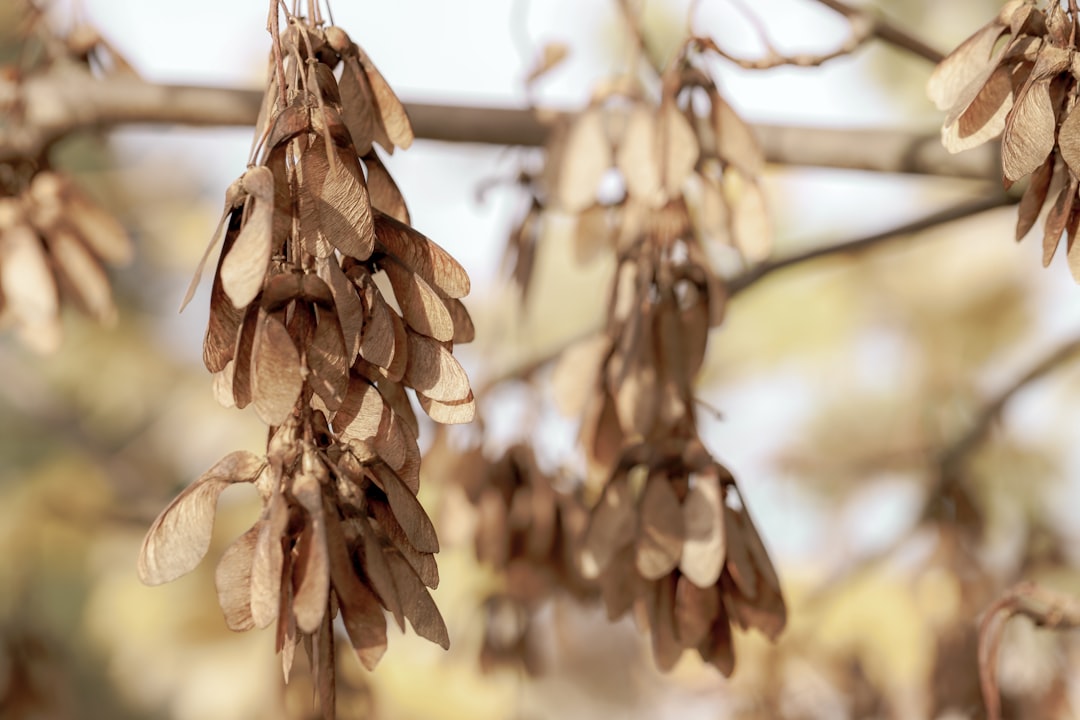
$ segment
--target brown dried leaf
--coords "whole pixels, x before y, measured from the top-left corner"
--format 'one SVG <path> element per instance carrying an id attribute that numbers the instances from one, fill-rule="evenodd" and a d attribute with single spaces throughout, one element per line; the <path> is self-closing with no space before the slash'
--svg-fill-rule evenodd
<path id="1" fill-rule="evenodd" d="M 439 341 L 448 342 L 453 340 L 455 330 L 450 312 L 444 301 L 423 279 L 392 259 L 381 265 L 388 277 L 404 320 L 413 330 Z"/>
<path id="2" fill-rule="evenodd" d="M 1047 77 L 1031 83 L 1020 97 L 1008 115 L 1001 148 L 1003 172 L 1006 179 L 1014 181 L 1032 172 L 1045 162 L 1055 143 L 1056 117 L 1050 94 L 1050 82 L 1052 78 Z"/>
<path id="3" fill-rule="evenodd" d="M 56 285 L 42 244 L 36 233 L 27 225 L 19 224 L 5 230 L 0 236 L 0 293 L 4 299 L 6 311 L 15 318 L 20 335 L 25 342 L 38 352 L 52 352 L 59 348 L 61 337 L 61 329 L 58 318 L 59 302 Z"/>
<path id="4" fill-rule="evenodd" d="M 369 198 L 357 157 L 349 151 L 342 152 L 335 146 L 332 151 L 337 153 L 335 167 L 331 168 L 324 143 L 316 142 L 309 146 L 301 155 L 300 200 L 300 218 L 302 226 L 307 229 L 305 236 L 313 232 L 346 255 L 364 261 L 370 256 L 374 246 L 375 235 Z"/>
<path id="5" fill-rule="evenodd" d="M 439 402 L 452 403 L 467 401 L 471 394 L 471 390 L 468 378 L 464 370 L 451 353 L 440 343 L 428 337 L 409 331 L 407 335 L 408 341 L 408 359 L 403 378 L 404 382 L 415 389 L 419 393 Z"/>
<path id="6" fill-rule="evenodd" d="M 677 637 L 684 647 L 698 647 L 707 639 L 720 610 L 720 596 L 715 583 L 701 588 L 684 575 L 680 575 L 677 582 L 674 609 L 674 617 Z"/>
<path id="7" fill-rule="evenodd" d="M 406 559 L 394 549 L 388 549 L 385 553 L 405 614 L 417 634 L 439 645 L 445 649 L 449 649 L 449 636 L 443 619 L 424 584 Z"/>
<path id="8" fill-rule="evenodd" d="M 238 451 L 228 454 L 183 491 L 161 512 L 148 531 L 141 548 L 138 563 L 138 574 L 143 584 L 156 585 L 171 581 L 193 570 L 205 555 L 209 547 L 218 497 L 225 488 L 236 482 L 253 482 L 265 465 L 264 459 L 247 451 Z"/>
<path id="9" fill-rule="evenodd" d="M 656 580 L 668 574 L 678 565 L 685 535 L 682 509 L 666 475 L 654 473 L 648 478 L 640 503 L 636 548 L 636 568 L 646 580 Z"/>
<path id="10" fill-rule="evenodd" d="M 726 540 L 724 522 L 724 510 L 719 479 L 712 472 L 695 474 L 691 477 L 692 484 L 682 505 L 686 537 L 679 563 L 679 569 L 691 582 L 700 587 L 708 587 L 716 583 L 723 568 L 726 555 Z"/>
<path id="11" fill-rule="evenodd" d="M 280 425 L 291 415 L 301 392 L 303 381 L 298 350 L 284 325 L 275 316 L 264 313 L 260 308 L 258 326 L 253 343 L 251 363 L 252 372 L 251 377 L 252 402 L 260 419 L 270 426 Z"/>
<path id="12" fill-rule="evenodd" d="M 248 170 L 241 178 L 241 185 L 248 195 L 249 206 L 245 220 L 233 246 L 220 265 L 218 275 L 222 282 L 223 289 L 236 307 L 241 308 L 249 304 L 259 293 L 268 269 L 272 247 L 274 212 L 274 176 L 268 167 L 257 166 Z"/>
<path id="13" fill-rule="evenodd" d="M 387 646 L 386 623 L 384 614 L 377 598 L 367 586 L 359 580 L 338 519 L 330 515 L 326 522 L 328 552 L 330 563 L 331 580 L 342 614 L 344 624 L 354 649 L 365 668 L 372 671 L 385 652 Z"/>
<path id="14" fill-rule="evenodd" d="M 261 520 L 229 546 L 223 554 L 215 570 L 215 584 L 219 603 L 224 615 L 227 627 L 234 631 L 246 631 L 256 627 L 251 612 L 251 576 L 255 545 L 261 529 Z"/>
<path id="15" fill-rule="evenodd" d="M 621 473 L 615 476 L 606 486 L 599 502 L 592 511 L 589 524 L 583 538 L 580 560 L 583 577 L 589 579 L 597 578 L 605 569 L 617 552 L 634 541 L 637 524 L 634 499 L 626 475 Z"/>
<path id="16" fill-rule="evenodd" d="M 419 276 L 443 296 L 450 298 L 462 298 L 470 292 L 470 280 L 464 268 L 445 250 L 416 230 L 377 210 L 373 213 L 376 241 L 379 251 L 394 257 Z"/>

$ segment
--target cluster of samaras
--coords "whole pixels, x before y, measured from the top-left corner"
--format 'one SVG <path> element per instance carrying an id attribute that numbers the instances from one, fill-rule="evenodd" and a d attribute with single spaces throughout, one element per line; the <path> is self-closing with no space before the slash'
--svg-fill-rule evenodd
<path id="1" fill-rule="evenodd" d="M 62 337 L 61 307 L 67 302 L 99 322 L 110 324 L 117 318 L 105 265 L 125 265 L 132 259 L 133 248 L 125 230 L 116 219 L 95 204 L 65 174 L 50 169 L 45 157 L 22 157 L 0 162 L 0 327 L 13 326 L 21 341 L 36 351 L 46 353 L 58 350 Z M 29 23 L 26 34 L 38 36 L 46 50 L 33 67 L 0 67 L 0 72 L 23 82 L 49 72 L 83 73 L 92 83 L 91 67 L 131 73 L 128 64 L 89 26 L 76 26 L 66 38 L 54 36 L 44 22 Z M 23 98 L 16 95 L 9 106 L 0 107 L 10 135 L 19 135 Z"/>
<path id="2" fill-rule="evenodd" d="M 661 100 L 654 104 L 631 92 L 606 92 L 555 134 L 532 209 L 511 241 L 518 253 L 517 280 L 527 282 L 530 249 L 548 212 L 577 214 L 579 247 L 608 246 L 614 250 L 617 264 L 605 331 L 567 350 L 554 373 L 555 392 L 565 411 L 582 417 L 580 440 L 590 467 L 584 493 L 595 500 L 586 520 L 562 524 L 556 534 L 572 532 L 572 540 L 543 546 L 551 551 L 546 560 L 568 588 L 591 587 L 603 597 L 612 620 L 633 608 L 651 632 L 655 658 L 660 668 L 671 668 L 685 649 L 692 649 L 726 674 L 733 670 L 730 623 L 775 637 L 785 625 L 785 610 L 775 573 L 729 473 L 709 457 L 698 438 L 693 384 L 704 358 L 710 328 L 721 322 L 725 301 L 724 285 L 709 261 L 708 241 L 734 245 L 747 260 L 759 259 L 768 249 L 768 224 L 757 174 L 764 163 L 751 132 L 725 103 L 708 77 L 693 65 L 691 53 L 709 44 L 695 38 L 662 78 Z M 536 481 L 504 497 L 502 515 L 481 504 L 481 538 L 498 532 L 500 524 L 513 528 L 520 508 L 547 508 L 532 523 L 550 527 L 552 518 L 572 518 L 573 500 L 562 496 L 538 506 Z M 541 563 L 532 544 L 510 543 L 509 569 L 519 557 Z M 614 197 L 605 197 L 613 172 L 620 186 Z M 562 546 L 577 547 L 567 563 Z M 525 491 L 533 504 L 518 499 Z M 528 611 L 536 601 L 519 603 Z"/>
<path id="3" fill-rule="evenodd" d="M 1080 280 L 1080 252 L 1074 242 L 1080 222 L 1080 113 L 1077 109 L 1079 66 L 1080 19 L 1072 2 L 1068 11 L 1055 1 L 1042 11 L 1032 1 L 1014 0 L 1004 5 L 996 17 L 947 56 L 935 70 L 928 84 L 929 97 L 947 114 L 942 131 L 943 144 L 952 152 L 968 150 L 1000 134 L 1003 177 L 1006 187 L 1029 174 L 1033 176 L 1020 204 L 1016 236 L 1018 241 L 1031 230 L 1052 191 L 1056 196 L 1044 221 L 1043 264 L 1049 264 L 1064 233 L 1068 233 L 1068 261 L 1074 277 Z"/>
<path id="4" fill-rule="evenodd" d="M 472 340 L 472 324 L 460 298 L 470 290 L 466 272 L 445 251 L 411 228 L 402 197 L 375 153 L 373 141 L 388 149 L 409 145 L 413 135 L 403 108 L 366 55 L 338 27 L 324 29 L 293 18 L 279 48 L 285 62 L 272 74 L 259 132 L 261 158 L 226 193 L 224 244 L 213 283 L 203 356 L 221 402 L 242 407 L 250 404 L 270 429 L 266 456 L 234 452 L 192 485 L 163 512 L 147 535 L 140 559 L 141 578 L 150 583 L 166 582 L 193 568 L 206 553 L 217 495 L 232 482 L 254 482 L 263 499 L 263 516 L 221 558 L 216 575 L 219 598 L 230 627 L 241 630 L 277 622 L 278 646 L 287 673 L 298 641 L 305 638 L 325 708 L 332 707 L 333 649 L 332 617 L 339 611 L 363 665 L 373 667 L 386 648 L 385 607 L 403 628 L 406 617 L 418 633 L 446 647 L 447 630 L 426 589 L 439 583 L 434 557 L 439 545 L 431 522 L 416 498 L 419 485 L 418 423 L 405 388 L 413 388 L 423 410 L 439 422 L 467 422 L 475 406 L 467 377 L 452 354 L 453 343 Z M 341 63 L 341 80 L 332 72 Z"/>

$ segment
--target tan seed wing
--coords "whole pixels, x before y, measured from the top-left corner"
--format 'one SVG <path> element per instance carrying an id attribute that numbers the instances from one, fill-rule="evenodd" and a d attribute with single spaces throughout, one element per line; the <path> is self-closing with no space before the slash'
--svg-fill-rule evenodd
<path id="1" fill-rule="evenodd" d="M 272 494 L 260 525 L 260 530 L 255 547 L 251 573 L 251 610 L 253 621 L 258 628 L 264 628 L 279 618 L 281 607 L 282 578 L 286 560 L 282 546 L 282 540 L 289 521 L 288 507 L 279 489 Z"/>
<path id="2" fill-rule="evenodd" d="M 758 262 L 767 258 L 771 251 L 772 237 L 772 225 L 766 201 L 765 193 L 757 180 L 753 180 L 744 184 L 738 200 L 733 209 L 733 228 L 735 245 L 748 262 Z"/>
<path id="3" fill-rule="evenodd" d="M 48 232 L 45 237 L 47 241 L 57 277 L 62 282 L 62 286 L 72 294 L 76 302 L 89 315 L 103 324 L 113 324 L 116 320 L 116 309 L 112 299 L 111 289 L 107 275 L 99 262 L 73 234 L 65 228 L 59 227 Z"/>
<path id="4" fill-rule="evenodd" d="M 160 514 L 149 529 L 141 547 L 138 563 L 138 573 L 141 581 L 148 585 L 157 585 L 171 581 L 193 570 L 205 555 L 209 547 L 218 497 L 225 488 L 236 482 L 253 482 L 265 464 L 262 458 L 245 451 L 236 451 L 223 458 L 176 497 Z"/>
<path id="5" fill-rule="evenodd" d="M 330 148 L 336 154 L 336 168 L 332 170 L 324 143 L 316 142 L 309 146 L 301 155 L 301 222 L 307 226 L 316 226 L 322 237 L 343 253 L 359 260 L 366 260 L 371 254 L 374 244 L 374 229 L 372 223 L 372 212 L 359 161 L 350 151 L 339 152 L 337 148 Z"/>
<path id="6" fill-rule="evenodd" d="M 685 647 L 697 647 L 707 640 L 720 609 L 720 597 L 716 585 L 712 584 L 703 588 L 699 587 L 684 575 L 680 575 L 677 582 L 675 597 L 674 617 L 677 635 L 681 644 Z"/>
<path id="7" fill-rule="evenodd" d="M 291 415 L 301 392 L 303 382 L 298 351 L 284 325 L 275 317 L 261 311 L 253 346 L 251 363 L 252 371 L 251 385 L 252 393 L 252 402 L 259 417 L 270 426 L 280 425 Z"/>
<path id="8" fill-rule="evenodd" d="M 721 606 L 709 634 L 698 647 L 699 653 L 704 661 L 714 666 L 726 677 L 730 677 L 734 669 L 735 662 L 730 623 L 725 609 Z"/>
<path id="9" fill-rule="evenodd" d="M 383 400 L 377 389 L 365 379 L 352 376 L 344 399 L 333 419 L 333 426 L 340 439 L 346 442 L 357 442 L 373 445 L 380 428 L 383 414 Z"/>
<path id="10" fill-rule="evenodd" d="M 740 171 L 752 177 L 760 174 L 764 167 L 764 156 L 754 132 L 719 94 L 715 89 L 710 89 L 709 95 L 711 106 L 711 119 L 717 142 L 717 153 L 724 162 L 735 165 Z"/>
<path id="11" fill-rule="evenodd" d="M 371 590 L 359 580 L 339 522 L 336 517 L 327 517 L 327 541 L 332 583 L 342 614 L 345 627 L 355 651 L 365 668 L 372 671 L 387 648 L 386 624 L 385 617 L 378 600 Z"/>
<path id="12" fill-rule="evenodd" d="M 597 506 L 592 511 L 589 524 L 583 538 L 581 554 L 581 567 L 584 577 L 591 579 L 599 576 L 619 550 L 633 542 L 637 524 L 634 500 L 625 474 L 619 474 L 608 483 Z"/>
<path id="13" fill-rule="evenodd" d="M 389 564 L 384 553 L 382 546 L 370 525 L 365 521 L 360 524 L 360 534 L 362 541 L 362 565 L 367 581 L 379 598 L 381 603 L 394 617 L 400 629 L 405 631 L 405 617 L 402 605 Z"/>
<path id="14" fill-rule="evenodd" d="M 411 225 L 411 219 L 405 202 L 400 190 L 380 159 L 376 151 L 372 150 L 362 156 L 368 172 L 367 182 L 371 204 L 374 208 L 407 225 Z"/>
<path id="15" fill-rule="evenodd" d="M 354 45 L 355 52 L 370 84 L 376 107 L 379 111 L 379 121 L 391 145 L 383 147 L 391 153 L 395 145 L 405 150 L 413 143 L 414 135 L 408 116 L 403 106 L 368 55 L 358 46 Z"/>
<path id="16" fill-rule="evenodd" d="M 554 370 L 552 378 L 553 394 L 556 405 L 562 413 L 568 417 L 575 417 L 583 412 L 603 360 L 610 346 L 610 342 L 604 333 L 595 333 L 573 344 L 561 353 Z"/>
<path id="17" fill-rule="evenodd" d="M 375 234 L 380 251 L 393 256 L 419 276 L 438 292 L 448 298 L 460 298 L 469 294 L 470 284 L 468 275 L 458 262 L 441 247 L 414 229 L 377 210 L 374 214 Z"/>
<path id="18" fill-rule="evenodd" d="M 615 154 L 616 163 L 624 178 L 628 194 L 648 204 L 654 204 L 660 202 L 661 186 L 661 174 L 657 143 L 656 120 L 651 109 L 639 104 L 630 112 L 625 130 Z"/>
<path id="19" fill-rule="evenodd" d="M 412 545 L 388 504 L 376 498 L 369 497 L 368 506 L 371 515 L 393 545 L 406 559 L 427 587 L 432 588 L 437 588 L 439 584 L 439 575 L 437 565 L 433 554 L 420 552 Z"/>
<path id="20" fill-rule="evenodd" d="M 1080 177 L 1080 111 L 1075 105 L 1060 127 L 1058 134 L 1058 142 L 1062 159 L 1064 160 L 1075 177 Z"/>
<path id="21" fill-rule="evenodd" d="M 215 583 L 219 604 L 223 612 L 227 627 L 234 631 L 246 631 L 256 627 L 251 612 L 251 576 L 255 545 L 261 528 L 261 520 L 229 546 L 223 554 L 215 570 Z"/>
<path id="22" fill-rule="evenodd" d="M 700 152 L 696 134 L 689 121 L 670 98 L 666 98 L 660 109 L 657 124 L 658 157 L 662 158 L 661 173 L 661 187 L 667 198 L 674 197 L 679 194 L 687 178 L 693 170 L 698 160 Z"/>
<path id="23" fill-rule="evenodd" d="M 392 259 L 381 266 L 388 276 L 404 320 L 409 326 L 418 332 L 439 341 L 448 342 L 453 340 L 455 331 L 451 314 L 445 302 L 422 278 Z"/>
<path id="24" fill-rule="evenodd" d="M 241 184 L 249 196 L 249 211 L 235 243 L 223 260 L 218 273 L 225 291 L 236 307 L 241 308 L 248 304 L 258 295 L 267 272 L 271 254 L 274 216 L 274 178 L 268 167 L 258 166 L 247 171 L 241 179 Z"/>
<path id="25" fill-rule="evenodd" d="M 555 192 L 555 198 L 560 207 L 568 212 L 577 213 L 594 204 L 602 176 L 614 165 L 611 144 L 606 131 L 603 110 L 593 106 L 575 118 L 569 126 L 558 164 Z"/>
<path id="26" fill-rule="evenodd" d="M 125 265 L 130 263 L 134 254 L 134 249 L 130 239 L 123 226 L 110 214 L 94 203 L 71 182 L 65 182 L 63 190 L 65 198 L 63 203 L 65 219 L 96 256 L 109 263 L 116 265 Z"/>
<path id="27" fill-rule="evenodd" d="M 439 551 L 439 542 L 434 528 L 429 517 L 414 493 L 404 483 L 390 467 L 382 463 L 375 463 L 373 469 L 386 495 L 394 515 L 412 546 L 422 553 L 435 553 Z"/>
<path id="28" fill-rule="evenodd" d="M 675 600 L 676 580 L 674 575 L 668 575 L 654 583 L 653 593 L 646 595 L 646 605 L 648 613 L 654 659 L 658 667 L 664 672 L 672 669 L 681 655 L 683 648 L 677 636 L 675 626 Z"/>
<path id="29" fill-rule="evenodd" d="M 464 424 L 472 422 L 475 416 L 475 399 L 470 389 L 467 399 L 448 403 L 439 402 L 421 394 L 416 395 L 420 406 L 431 419 L 442 424 Z"/>
<path id="30" fill-rule="evenodd" d="M 999 38 L 1006 30 L 1003 24 L 995 21 L 985 26 L 972 35 L 946 57 L 933 71 L 927 85 L 927 93 L 931 101 L 941 110 L 947 110 L 955 105 L 963 92 L 977 78 L 991 62 L 991 54 Z"/>
<path id="31" fill-rule="evenodd" d="M 236 349 L 238 334 L 246 312 L 234 306 L 224 290 L 220 276 L 220 265 L 231 249 L 239 231 L 239 214 L 234 214 L 236 228 L 231 226 L 225 238 L 221 256 L 211 289 L 207 330 L 204 337 L 203 352 L 204 365 L 212 373 L 219 373 L 233 357 Z"/>
<path id="32" fill-rule="evenodd" d="M 339 408 L 348 389 L 350 362 L 337 312 L 333 309 L 319 308 L 319 315 L 314 334 L 308 346 L 306 355 L 309 372 L 308 383 L 323 401 L 327 409 L 332 412 Z"/>
<path id="33" fill-rule="evenodd" d="M 450 312 L 454 329 L 454 334 L 452 340 L 453 344 L 466 344 L 472 342 L 475 338 L 475 328 L 469 312 L 462 301 L 455 298 L 443 299 Z"/>
<path id="34" fill-rule="evenodd" d="M 0 237 L 0 287 L 5 303 L 5 308 L 16 320 L 20 335 L 31 347 L 40 352 L 53 352 L 60 346 L 61 332 L 58 316 L 59 303 L 56 285 L 41 242 L 36 233 L 27 225 L 19 224 L 4 231 Z"/>
<path id="35" fill-rule="evenodd" d="M 377 384 L 378 390 L 384 401 L 390 408 L 396 418 L 408 432 L 414 441 L 419 436 L 419 425 L 412 405 L 404 387 L 399 384 L 384 380 L 380 380 Z"/>
<path id="36" fill-rule="evenodd" d="M 648 479 L 641 499 L 636 548 L 636 568 L 646 580 L 656 580 L 668 574 L 678 565 L 685 534 L 682 509 L 666 475 L 653 473 Z"/>
<path id="37" fill-rule="evenodd" d="M 1033 173 L 1029 186 L 1024 192 L 1018 210 L 1018 217 L 1016 233 L 1016 240 L 1018 241 L 1025 237 L 1034 226 L 1047 198 L 1052 178 L 1056 159 L 1052 154 L 1043 165 Z M 1060 134 L 1064 137 L 1064 129 Z"/>
<path id="38" fill-rule="evenodd" d="M 342 101 L 344 119 L 358 154 L 367 155 L 372 149 L 372 143 L 378 140 L 383 147 L 392 146 L 377 120 L 373 94 L 367 77 L 362 70 L 357 59 L 353 56 L 346 56 L 343 63 L 344 67 L 339 85 Z"/>
<path id="39" fill-rule="evenodd" d="M 1077 188 L 1077 183 L 1076 179 L 1071 179 L 1066 186 L 1062 188 L 1054 204 L 1046 216 L 1043 243 L 1043 266 L 1048 266 L 1053 257 L 1065 228 L 1067 222 L 1072 213 L 1076 198 Z"/>
<path id="40" fill-rule="evenodd" d="M 1013 87 L 1011 67 L 1003 65 L 996 68 L 971 103 L 954 119 L 950 116 L 943 127 L 942 136 L 942 143 L 948 151 L 955 153 L 978 146 L 1001 133 L 1005 127 L 1006 118 L 1013 105 Z"/>
<path id="41" fill-rule="evenodd" d="M 635 562 L 636 551 L 633 545 L 627 545 L 616 552 L 607 567 L 597 580 L 600 587 L 606 610 L 608 619 L 614 621 L 627 612 L 644 594 L 652 591 L 651 584 L 644 581 L 636 571 Z"/>
<path id="42" fill-rule="evenodd" d="M 296 545 L 296 559 L 293 571 L 294 595 L 292 606 L 298 629 L 304 633 L 314 633 L 320 626 L 327 610 L 329 586 L 329 565 L 321 487 L 317 476 L 307 472 L 300 472 L 292 482 L 292 493 L 307 514 L 307 522 Z"/>
<path id="43" fill-rule="evenodd" d="M 1056 118 L 1050 95 L 1050 78 L 1032 82 L 1025 93 L 1021 95 L 1009 114 L 1001 146 L 1003 171 L 1006 178 L 1014 181 L 1032 172 L 1045 162 L 1055 143 Z"/>
<path id="44" fill-rule="evenodd" d="M 232 376 L 232 394 L 236 407 L 241 409 L 247 406 L 252 401 L 252 356 L 256 335 L 258 330 L 261 311 L 256 305 L 249 305 L 236 340 L 236 347 L 232 362 L 233 371 Z"/>
<path id="45" fill-rule="evenodd" d="M 693 484 L 683 502 L 682 509 L 686 534 L 678 569 L 698 587 L 708 587 L 716 583 L 723 568 L 726 555 L 726 539 L 724 523 L 724 510 L 719 480 L 712 472 L 693 475 Z"/>
<path id="46" fill-rule="evenodd" d="M 337 261 L 333 258 L 316 261 L 318 275 L 330 286 L 348 354 L 347 365 L 351 366 L 359 353 L 364 324 L 364 307 L 360 300 L 356 286 L 348 280 Z"/>
<path id="47" fill-rule="evenodd" d="M 359 286 L 367 309 L 359 351 L 359 355 L 368 362 L 380 368 L 389 369 L 394 362 L 395 356 L 404 352 L 404 348 L 398 348 L 396 344 L 396 331 L 394 321 L 394 312 L 386 302 L 376 286 L 365 273 Z"/>
<path id="48" fill-rule="evenodd" d="M 405 558 L 394 549 L 388 549 L 385 554 L 401 600 L 404 613 L 418 635 L 438 644 L 445 649 L 449 649 L 449 636 L 443 619 L 424 584 Z"/>
<path id="49" fill-rule="evenodd" d="M 403 378 L 404 382 L 415 389 L 419 393 L 439 402 L 448 403 L 467 401 L 471 393 L 469 381 L 465 371 L 451 353 L 444 346 L 428 337 L 408 331 L 408 360 Z"/>

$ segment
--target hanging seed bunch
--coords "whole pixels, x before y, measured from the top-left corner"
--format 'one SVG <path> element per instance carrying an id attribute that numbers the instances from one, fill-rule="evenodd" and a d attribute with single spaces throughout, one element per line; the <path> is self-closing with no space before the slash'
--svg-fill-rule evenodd
<path id="1" fill-rule="evenodd" d="M 132 245 L 123 227 L 110 215 L 95 204 L 63 173 L 7 164 L 0 167 L 0 325 L 11 325 L 24 343 L 35 351 L 46 353 L 58 350 L 62 337 L 61 308 L 69 304 L 102 324 L 113 324 L 117 317 L 105 264 L 124 265 L 132 259 Z"/>
<path id="2" fill-rule="evenodd" d="M 475 478 L 462 478 L 466 495 L 476 508 L 478 520 L 475 537 L 477 559 L 505 574 L 504 588 L 485 600 L 485 634 L 480 657 L 481 668 L 487 671 L 500 664 L 521 663 L 531 674 L 542 671 L 534 614 L 555 595 L 565 592 L 581 602 L 599 598 L 597 587 L 581 576 L 575 556 L 589 514 L 578 496 L 554 488 L 553 479 L 541 471 L 529 446 L 516 443 Z"/>
<path id="3" fill-rule="evenodd" d="M 365 668 L 373 668 L 387 647 L 385 609 L 403 629 L 407 618 L 417 633 L 447 648 L 447 629 L 427 590 L 438 584 L 436 532 L 416 497 L 419 486 L 418 423 L 405 388 L 413 388 L 421 407 L 438 422 L 468 422 L 475 408 L 468 379 L 452 353 L 454 343 L 472 340 L 472 325 L 460 298 L 469 291 L 469 276 L 449 254 L 411 227 L 403 198 L 375 153 L 373 142 L 388 150 L 409 145 L 413 134 L 402 106 L 366 54 L 339 28 L 291 16 L 287 33 L 276 33 L 276 3 L 271 14 L 275 56 L 261 124 L 261 157 L 226 192 L 224 243 L 213 281 L 203 356 L 221 402 L 241 408 L 250 405 L 269 428 L 266 455 L 233 452 L 191 485 L 162 512 L 146 536 L 139 561 L 140 577 L 150 585 L 169 581 L 195 568 L 207 550 L 217 497 L 230 483 L 253 482 L 264 502 L 261 518 L 223 554 L 215 573 L 219 600 L 230 628 L 241 630 L 277 623 L 277 646 L 287 678 L 296 645 L 302 640 L 312 659 L 324 713 L 333 714 L 333 617 L 340 611 L 350 640 Z"/>
<path id="4" fill-rule="evenodd" d="M 61 309 L 68 304 L 107 326 L 116 321 L 116 310 L 105 265 L 122 266 L 132 261 L 133 247 L 125 230 L 115 218 L 91 201 L 65 173 L 49 168 L 48 147 L 33 147 L 33 157 L 9 157 L 0 163 L 0 327 L 12 327 L 22 342 L 41 354 L 58 350 L 62 339 Z M 38 130 L 21 126 L 25 98 L 19 93 L 24 84 L 53 72 L 84 73 L 91 83 L 90 66 L 105 61 L 110 69 L 132 70 L 90 26 L 81 26 L 65 38 L 55 35 L 39 15 L 26 25 L 25 45 L 44 48 L 30 65 L 0 67 L 0 72 L 16 81 L 16 92 L 10 103 L 0 107 L 9 137 L 33 137 Z"/>
<path id="5" fill-rule="evenodd" d="M 756 629 L 775 640 L 786 623 L 786 612 L 777 577 L 730 473 L 712 459 L 697 441 L 629 447 L 608 481 L 592 514 L 582 542 L 581 567 L 584 577 L 597 579 L 610 618 L 615 619 L 633 607 L 650 629 L 655 662 L 662 670 L 672 668 L 684 650 L 693 650 L 727 676 L 735 669 L 730 625 Z"/>
<path id="6" fill-rule="evenodd" d="M 509 256 L 517 258 L 513 278 L 524 287 L 532 270 L 533 246 L 540 237 L 546 211 L 574 216 L 577 220 L 576 247 L 578 260 L 586 261 L 600 251 L 614 247 L 617 251 L 636 241 L 652 213 L 673 204 L 688 208 L 694 244 L 703 248 L 707 242 L 734 247 L 747 263 L 763 259 L 769 252 L 771 231 L 760 179 L 764 160 L 754 134 L 722 97 L 712 80 L 697 65 L 702 52 L 714 46 L 709 39 L 692 38 L 662 77 L 659 103 L 644 97 L 636 85 L 617 80 L 598 90 L 588 108 L 556 125 L 549 140 L 544 172 L 525 178 L 534 198 L 510 237 Z"/>
<path id="7" fill-rule="evenodd" d="M 1043 262 L 1048 266 L 1064 233 L 1068 233 L 1068 262 L 1074 277 L 1080 282 L 1080 252 L 1073 243 L 1080 223 L 1080 202 L 1076 202 L 1080 180 L 1080 114 L 1077 110 L 1079 66 L 1076 53 L 1080 18 L 1075 0 L 1071 0 L 1066 8 L 1054 1 L 1042 10 L 1033 2 L 1014 0 L 1004 5 L 996 17 L 953 51 L 937 66 L 928 83 L 929 98 L 947 114 L 942 130 L 943 145 L 952 153 L 979 145 L 1000 134 L 1003 180 L 1006 189 L 1022 177 L 1032 176 L 1019 206 L 1016 240 L 1020 240 L 1033 228 L 1044 205 L 1053 194 L 1043 233 Z"/>
<path id="8" fill-rule="evenodd" d="M 768 252 L 768 221 L 758 175 L 764 162 L 753 136 L 696 63 L 713 46 L 709 39 L 693 38 L 662 77 L 659 103 L 623 86 L 611 86 L 557 132 L 550 146 L 546 171 L 536 182 L 534 201 L 512 243 L 520 260 L 543 233 L 537 228 L 549 210 L 577 215 L 579 256 L 599 247 L 616 253 L 616 269 L 605 331 L 568 349 L 560 358 L 553 377 L 557 399 L 567 412 L 583 415 L 580 438 L 589 467 L 586 485 L 596 499 L 583 535 L 575 574 L 600 586 L 611 619 L 634 608 L 651 632 L 655 658 L 661 668 L 670 669 L 685 649 L 692 649 L 727 675 L 733 669 L 731 623 L 776 637 L 785 624 L 786 612 L 776 575 L 730 474 L 707 454 L 698 437 L 693 386 L 705 356 L 709 329 L 722 321 L 726 292 L 710 258 L 717 245 L 734 246 L 745 262 L 760 259 Z"/>

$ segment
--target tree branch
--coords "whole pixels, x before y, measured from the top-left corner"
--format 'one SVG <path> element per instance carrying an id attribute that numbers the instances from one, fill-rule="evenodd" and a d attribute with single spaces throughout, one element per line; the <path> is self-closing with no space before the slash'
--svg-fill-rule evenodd
<path id="1" fill-rule="evenodd" d="M 764 262 L 729 280 L 726 284 L 729 296 L 734 296 L 765 277 L 783 269 L 822 257 L 860 252 L 891 239 L 920 232 L 929 228 L 975 215 L 993 209 L 1017 203 L 1018 198 L 1003 193 L 998 195 L 976 199 L 932 214 L 925 217 L 882 232 L 832 245 L 814 248 L 805 252 L 768 262 Z"/>
<path id="2" fill-rule="evenodd" d="M 150 124 L 202 126 L 253 126 L 260 107 L 262 91 L 215 87 L 197 87 L 153 84 L 134 77 L 97 78 L 75 68 L 60 68 L 48 74 L 30 78 L 21 84 L 0 78 L 0 108 L 15 108 L 0 120 L 0 162 L 39 157 L 50 144 L 75 131 L 108 128 L 125 124 Z M 950 155 L 942 146 L 937 132 L 869 129 L 845 129 L 760 125 L 755 128 L 768 160 L 778 164 L 827 167 L 895 173 L 914 173 L 1000 181 L 1000 167 L 997 143 L 990 143 L 960 155 Z M 411 102 L 406 104 L 417 137 L 439 141 L 532 146 L 543 145 L 551 127 L 565 113 L 513 108 L 450 106 Z"/>
<path id="3" fill-rule="evenodd" d="M 908 51 L 936 64 L 944 58 L 944 54 L 932 48 L 913 35 L 899 28 L 882 16 L 850 5 L 842 0 L 816 0 L 822 4 L 852 20 L 862 20 L 870 23 L 872 34 L 882 41 Z"/>

